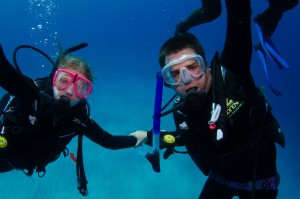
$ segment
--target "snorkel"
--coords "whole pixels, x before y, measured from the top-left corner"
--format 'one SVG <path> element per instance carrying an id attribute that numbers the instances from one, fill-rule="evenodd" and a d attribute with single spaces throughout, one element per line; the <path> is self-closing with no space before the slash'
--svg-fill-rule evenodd
<path id="1" fill-rule="evenodd" d="M 151 163 L 152 167 L 155 172 L 160 172 L 160 152 L 159 154 L 160 146 L 160 128 L 161 108 L 162 101 L 163 85 L 163 79 L 161 75 L 161 72 L 159 71 L 156 76 L 156 91 L 154 107 L 153 124 L 152 132 L 153 136 L 152 141 L 153 148 L 153 152 L 151 153 L 147 153 L 145 157 L 146 157 L 149 162 Z"/>

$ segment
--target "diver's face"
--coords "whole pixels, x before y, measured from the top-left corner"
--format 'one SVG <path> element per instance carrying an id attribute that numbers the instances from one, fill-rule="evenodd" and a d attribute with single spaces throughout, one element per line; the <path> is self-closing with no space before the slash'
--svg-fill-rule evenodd
<path id="1" fill-rule="evenodd" d="M 192 77 L 190 81 L 183 84 L 171 86 L 177 93 L 180 97 L 185 98 L 189 90 L 194 89 L 196 89 L 198 92 L 203 91 L 208 92 L 211 86 L 211 74 L 209 69 L 206 69 L 204 75 L 198 78 Z M 165 59 L 165 63 L 168 63 L 173 60 L 180 58 L 182 55 L 187 54 L 196 54 L 196 53 L 192 48 L 187 48 L 172 54 L 169 54 Z M 189 66 L 194 64 L 194 60 L 188 59 L 173 67 L 174 70 L 176 70 L 180 71 L 181 68 Z"/>
<path id="2" fill-rule="evenodd" d="M 71 107 L 77 105 L 81 98 L 76 95 L 74 87 L 74 83 L 71 83 L 69 86 L 63 89 L 61 89 L 55 86 L 53 86 L 54 96 L 55 99 L 58 99 L 63 96 L 68 98 L 70 101 L 70 105 Z M 79 75 L 85 78 L 87 78 L 84 74 L 73 69 L 69 69 L 68 67 L 67 71 L 78 74 Z"/>

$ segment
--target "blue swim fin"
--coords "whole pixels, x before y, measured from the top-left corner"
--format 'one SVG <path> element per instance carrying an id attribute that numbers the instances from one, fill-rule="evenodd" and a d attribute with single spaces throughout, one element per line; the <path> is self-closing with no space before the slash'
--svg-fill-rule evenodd
<path id="1" fill-rule="evenodd" d="M 259 44 L 254 47 L 254 48 L 258 54 L 261 61 L 263 65 L 264 69 L 267 79 L 268 84 L 273 93 L 278 96 L 282 95 L 280 91 L 275 88 L 272 84 L 270 79 L 267 65 L 266 54 L 263 49 L 261 44 Z"/>
<path id="2" fill-rule="evenodd" d="M 277 49 L 275 45 L 271 39 L 262 29 L 257 22 L 256 24 L 255 22 L 255 26 L 258 33 L 259 38 L 262 48 L 267 56 L 274 61 L 277 65 L 279 69 L 288 69 L 290 68 L 286 61 L 284 60 Z"/>
<path id="3" fill-rule="evenodd" d="M 269 36 L 262 29 L 259 25 L 258 23 L 255 23 L 256 30 L 257 30 L 260 42 L 259 44 L 254 47 L 254 48 L 258 54 L 261 61 L 264 67 L 264 69 L 267 79 L 270 88 L 274 93 L 276 96 L 281 95 L 281 92 L 276 89 L 272 84 L 270 79 L 268 70 L 267 59 L 266 57 L 268 57 L 277 65 L 279 69 L 288 69 L 290 68 L 286 61 L 282 58 L 273 42 Z"/>
<path id="4" fill-rule="evenodd" d="M 273 42 L 270 37 L 265 43 L 265 45 L 270 55 L 270 58 L 277 64 L 280 69 L 288 69 L 290 68 L 287 62 L 282 58 Z"/>

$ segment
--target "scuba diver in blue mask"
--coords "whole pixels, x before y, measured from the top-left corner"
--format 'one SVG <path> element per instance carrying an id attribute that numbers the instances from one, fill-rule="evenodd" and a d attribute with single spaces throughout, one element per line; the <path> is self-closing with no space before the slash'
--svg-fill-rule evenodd
<path id="1" fill-rule="evenodd" d="M 3 96 L 0 102 L 1 114 L 0 127 L 1 131 L 0 136 L 0 172 L 7 172 L 14 169 L 23 171 L 26 175 L 31 176 L 35 170 L 41 178 L 46 173 L 46 166 L 57 159 L 62 152 L 67 157 L 68 151 L 66 147 L 74 137 L 78 136 L 78 145 L 77 156 L 73 158 L 77 165 L 76 166 L 78 181 L 78 190 L 84 196 L 88 194 L 86 177 L 84 172 L 82 152 L 82 136 L 85 136 L 102 147 L 115 150 L 137 146 L 137 139 L 132 136 L 121 136 L 112 135 L 101 128 L 89 115 L 90 109 L 86 99 L 92 91 L 92 73 L 89 64 L 69 54 L 72 52 L 86 46 L 88 44 L 82 44 L 62 52 L 56 63 L 52 61 L 53 69 L 49 77 L 41 78 L 33 80 L 23 75 L 15 62 L 15 69 L 8 61 L 5 56 L 1 46 L 0 47 L 0 84 L 8 93 Z M 29 48 L 26 45 L 22 47 Z M 42 51 L 38 51 L 44 55 Z"/>
<path id="2" fill-rule="evenodd" d="M 269 5 L 268 8 L 254 18 L 255 26 L 257 30 L 259 37 L 260 41 L 254 48 L 258 54 L 264 67 L 268 83 L 272 91 L 277 95 L 281 95 L 280 91 L 277 90 L 273 85 L 270 79 L 267 66 L 267 57 L 271 60 L 277 65 L 279 69 L 289 69 L 289 65 L 283 58 L 280 54 L 276 47 L 271 38 L 282 17 L 284 12 L 292 9 L 298 5 L 299 0 L 268 0 Z M 212 21 L 216 19 L 220 16 L 222 8 L 221 1 L 219 0 L 201 0 L 203 6 L 193 12 L 184 20 L 180 22 L 176 25 L 175 34 L 185 33 L 195 26 Z"/>
<path id="3" fill-rule="evenodd" d="M 226 0 L 227 15 L 227 28 L 225 44 L 221 56 L 217 52 L 213 59 L 210 68 L 208 68 L 204 50 L 195 36 L 189 33 L 178 34 L 167 40 L 160 49 L 159 60 L 161 68 L 161 75 L 166 86 L 172 88 L 176 93 L 176 98 L 172 110 L 176 131 L 160 131 L 160 148 L 166 148 L 163 158 L 167 159 L 173 153 L 184 153 L 175 149 L 176 146 L 185 146 L 188 154 L 204 175 L 209 176 L 199 197 L 201 199 L 232 199 L 235 195 L 241 199 L 276 199 L 278 192 L 279 176 L 276 165 L 276 151 L 275 142 L 284 147 L 285 143 L 283 134 L 277 121 L 273 115 L 272 110 L 261 90 L 256 87 L 250 69 L 252 50 L 251 21 L 251 11 L 250 0 Z M 147 132 L 140 130 L 133 133 L 133 135 L 143 136 L 148 145 L 152 145 L 153 130 Z"/>

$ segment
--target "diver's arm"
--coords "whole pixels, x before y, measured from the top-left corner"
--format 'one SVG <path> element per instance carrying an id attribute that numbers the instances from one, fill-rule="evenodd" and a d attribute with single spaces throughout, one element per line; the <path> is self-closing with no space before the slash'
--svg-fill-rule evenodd
<path id="1" fill-rule="evenodd" d="M 120 149 L 133 147 L 137 144 L 137 140 L 134 136 L 112 135 L 101 128 L 95 121 L 91 120 L 91 123 L 84 133 L 84 135 L 94 142 L 106 148 L 115 150 L 116 149 Z"/>
<path id="2" fill-rule="evenodd" d="M 26 78 L 15 70 L 15 69 L 9 62 L 5 56 L 1 44 L 0 47 L 0 86 L 12 95 L 13 95 L 17 97 L 23 102 L 29 103 L 33 103 L 35 99 L 39 98 L 39 91 L 37 87 L 32 80 Z"/>
<path id="3" fill-rule="evenodd" d="M 251 12 L 250 0 L 241 0 L 237 1 L 233 0 L 226 0 L 227 12 L 227 26 L 226 37 L 223 51 L 221 57 L 222 64 L 232 72 L 241 77 L 247 82 L 254 85 L 250 70 L 250 65 L 252 53 L 251 23 Z"/>

